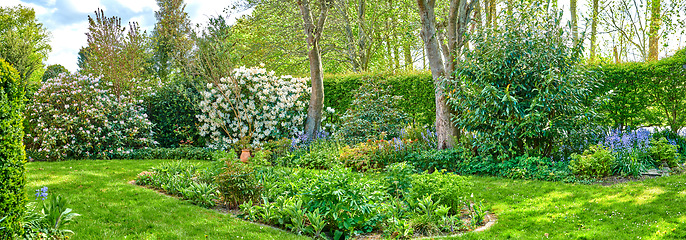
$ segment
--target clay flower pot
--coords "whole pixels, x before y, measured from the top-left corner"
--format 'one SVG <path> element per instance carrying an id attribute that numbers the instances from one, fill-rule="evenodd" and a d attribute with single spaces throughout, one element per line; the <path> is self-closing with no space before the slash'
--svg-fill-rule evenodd
<path id="1" fill-rule="evenodd" d="M 242 163 L 247 163 L 249 158 L 250 158 L 251 154 L 251 151 L 248 149 L 243 149 L 241 154 L 240 157 L 240 161 L 244 162 Z"/>

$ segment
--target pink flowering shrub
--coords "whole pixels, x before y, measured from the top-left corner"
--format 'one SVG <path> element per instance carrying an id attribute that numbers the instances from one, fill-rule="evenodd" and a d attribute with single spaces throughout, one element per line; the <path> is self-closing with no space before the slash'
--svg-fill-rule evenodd
<path id="1" fill-rule="evenodd" d="M 25 142 L 35 158 L 43 160 L 60 160 L 70 158 L 107 158 L 108 154 L 114 151 L 127 151 L 127 149 L 146 147 L 154 144 L 152 136 L 152 126 L 141 106 L 142 100 L 137 100 L 124 93 L 117 97 L 108 90 L 98 78 L 76 74 L 61 74 L 57 77 L 46 81 L 43 85 L 34 95 L 34 101 L 28 104 L 26 114 L 28 121 L 28 127 Z"/>

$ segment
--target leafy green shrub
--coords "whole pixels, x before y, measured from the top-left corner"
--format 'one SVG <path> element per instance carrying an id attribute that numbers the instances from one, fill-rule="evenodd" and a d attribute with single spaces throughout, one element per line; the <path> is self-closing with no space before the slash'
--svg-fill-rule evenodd
<path id="1" fill-rule="evenodd" d="M 590 146 L 589 149 L 585 150 L 582 155 L 572 154 L 572 159 L 569 164 L 569 168 L 577 175 L 592 177 L 604 177 L 612 174 L 612 168 L 615 163 L 615 158 L 611 151 L 610 151 L 605 147 L 599 144 Z"/>
<path id="2" fill-rule="evenodd" d="M 341 123 L 336 135 L 341 136 L 347 140 L 354 142 L 363 142 L 369 139 L 389 139 L 393 137 L 399 137 L 400 131 L 408 122 L 408 118 L 406 114 L 398 109 L 396 102 L 402 97 L 396 96 L 392 96 L 388 94 L 388 89 L 379 84 L 374 81 L 366 81 L 356 92 L 350 107 L 341 118 Z"/>
<path id="3" fill-rule="evenodd" d="M 387 198 L 383 185 L 372 179 L 364 178 L 361 174 L 352 172 L 349 168 L 335 167 L 330 170 L 318 174 L 312 184 L 306 187 L 303 192 L 303 201 L 307 203 L 308 210 L 320 209 L 327 218 L 333 229 L 342 231 L 346 233 L 352 234 L 356 232 L 367 233 L 377 229 L 383 221 L 382 205 Z"/>
<path id="4" fill-rule="evenodd" d="M 197 182 L 193 181 L 185 188 L 179 190 L 180 194 L 183 198 L 188 200 L 192 203 L 206 208 L 210 208 L 215 206 L 218 199 L 216 195 L 217 188 L 214 184 L 210 184 L 203 182 Z"/>
<path id="5" fill-rule="evenodd" d="M 387 186 L 387 191 L 390 195 L 394 197 L 401 198 L 408 194 L 412 186 L 412 175 L 415 170 L 413 166 L 404 162 L 399 163 L 394 163 L 386 166 L 385 171 L 385 179 Z"/>
<path id="6" fill-rule="evenodd" d="M 409 154 L 420 152 L 426 149 L 426 145 L 419 141 L 414 141 L 407 139 L 394 138 L 390 140 L 370 140 L 351 146 L 346 146 L 340 149 L 340 159 L 344 166 L 353 168 L 358 171 L 364 171 L 376 169 L 381 169 L 390 164 L 403 161 Z"/>
<path id="7" fill-rule="evenodd" d="M 256 202 L 260 196 L 262 187 L 261 187 L 257 178 L 256 178 L 254 166 L 250 164 L 243 163 L 234 158 L 230 158 L 226 160 L 226 165 L 222 173 L 216 177 L 216 183 L 218 187 L 219 195 L 221 202 L 230 207 L 236 207 L 245 202 L 250 201 Z"/>
<path id="8" fill-rule="evenodd" d="M 682 136 L 672 131 L 666 129 L 661 131 L 656 132 L 651 136 L 655 139 L 666 138 L 670 144 L 676 145 L 678 148 L 677 147 L 677 152 L 683 157 L 681 158 L 686 158 L 686 135 Z"/>
<path id="9" fill-rule="evenodd" d="M 0 238 L 5 239 L 10 239 L 13 235 L 22 231 L 22 227 L 20 222 L 24 212 L 26 199 L 24 188 L 26 183 L 25 166 L 26 159 L 25 150 L 22 139 L 24 135 L 23 126 L 23 116 L 22 111 L 24 104 L 24 94 L 22 84 L 20 80 L 18 72 L 0 57 L 0 175 L 0 217 L 5 217 L 4 221 L 0 222 Z"/>
<path id="10" fill-rule="evenodd" d="M 124 92 L 115 97 L 100 79 L 77 74 L 71 75 L 62 74 L 58 77 L 47 80 L 34 96 L 34 101 L 27 108 L 27 116 L 33 129 L 29 129 L 25 140 L 27 147 L 31 149 L 35 158 L 49 160 L 61 160 L 71 158 L 106 158 L 107 153 L 131 149 L 154 146 L 152 126 L 138 100 L 128 96 L 128 92 Z"/>
<path id="11" fill-rule="evenodd" d="M 431 173 L 417 174 L 412 180 L 412 189 L 408 197 L 413 201 L 416 201 L 430 195 L 436 200 L 450 208 L 451 213 L 458 214 L 464 204 L 465 189 L 473 185 L 473 184 L 464 177 L 442 170 Z"/>
<path id="12" fill-rule="evenodd" d="M 154 124 L 153 131 L 155 132 L 154 139 L 158 142 L 160 147 L 169 147 L 173 148 L 181 145 L 204 146 L 204 143 L 198 132 L 199 122 L 196 117 L 200 112 L 194 104 L 200 101 L 201 97 L 197 90 L 201 87 L 191 80 L 181 79 L 175 79 L 159 87 L 156 91 L 145 99 L 145 105 L 149 120 Z"/>
<path id="13" fill-rule="evenodd" d="M 646 165 L 641 159 L 640 155 L 637 151 L 633 151 L 629 156 L 620 157 L 616 157 L 614 166 L 613 167 L 613 174 L 617 175 L 626 176 L 632 176 L 636 177 L 640 176 L 640 174 L 646 170 Z"/>
<path id="14" fill-rule="evenodd" d="M 72 212 L 72 209 L 68 208 L 69 201 L 64 197 L 51 194 L 47 201 L 43 200 L 42 204 L 38 206 L 33 202 L 28 204 L 26 215 L 24 218 L 24 228 L 25 230 L 23 234 L 24 239 L 69 239 L 69 237 L 74 235 L 74 232 L 68 229 L 64 229 L 64 226 L 69 223 L 74 222 L 76 217 L 80 216 L 80 214 Z"/>
<path id="15" fill-rule="evenodd" d="M 477 159 L 472 156 L 471 151 L 461 147 L 456 147 L 451 149 L 439 150 L 434 149 L 426 151 L 418 152 L 409 154 L 404 160 L 413 165 L 419 171 L 432 171 L 445 169 L 451 172 L 454 172 L 466 174 L 481 174 L 482 171 L 474 169 L 479 166 L 475 163 Z"/>
<path id="16" fill-rule="evenodd" d="M 549 157 L 558 152 L 559 146 L 572 145 L 585 139 L 579 139 L 594 129 L 587 127 L 593 123 L 596 115 L 591 94 L 597 83 L 593 76 L 585 68 L 581 45 L 574 44 L 572 37 L 559 20 L 560 16 L 550 13 L 541 15 L 517 13 L 507 18 L 502 27 L 490 29 L 474 36 L 473 50 L 466 52 L 464 60 L 459 62 L 456 68 L 454 81 L 450 83 L 453 90 L 449 95 L 449 103 L 456 112 L 455 123 L 458 127 L 474 134 L 476 138 L 475 144 L 482 156 L 492 155 L 499 161 L 524 154 Z"/>
<path id="17" fill-rule="evenodd" d="M 651 146 L 650 151 L 652 159 L 656 162 L 656 167 L 663 163 L 667 164 L 671 168 L 678 166 L 678 160 L 679 156 L 677 153 L 677 146 L 673 145 L 668 142 L 666 138 L 661 138 L 656 141 L 654 137 L 651 141 Z"/>
<path id="18" fill-rule="evenodd" d="M 301 156 L 293 161 L 293 165 L 295 166 L 313 169 L 328 169 L 334 166 L 339 164 L 339 151 L 342 145 L 339 141 L 332 139 L 317 139 L 309 144 L 305 152 L 300 152 Z"/>
<path id="19" fill-rule="evenodd" d="M 555 162 L 548 158 L 524 156 L 520 156 L 512 159 L 506 160 L 498 165 L 499 172 L 498 176 L 516 179 L 528 179 L 539 180 L 560 181 L 568 179 L 573 176 L 569 170 L 568 162 L 560 161 Z"/>
<path id="20" fill-rule="evenodd" d="M 161 164 L 148 171 L 141 172 L 135 180 L 136 185 L 148 186 L 162 190 L 169 194 L 179 196 L 183 199 L 200 206 L 208 208 L 215 206 L 218 199 L 216 192 L 218 187 L 214 182 L 215 177 L 219 175 L 223 161 L 216 161 L 208 166 L 204 167 L 200 167 L 183 161 L 174 161 Z"/>

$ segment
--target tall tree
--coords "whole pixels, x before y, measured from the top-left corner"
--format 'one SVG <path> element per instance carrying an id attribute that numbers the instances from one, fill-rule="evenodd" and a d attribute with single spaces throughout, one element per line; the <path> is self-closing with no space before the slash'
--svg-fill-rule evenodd
<path id="1" fill-rule="evenodd" d="M 134 84 L 133 80 L 148 80 L 150 67 L 149 66 L 150 53 L 147 48 L 148 42 L 149 41 L 145 33 L 140 31 L 138 24 L 134 22 L 129 23 L 129 30 L 121 26 L 121 18 L 115 16 L 111 17 L 106 17 L 102 9 L 98 9 L 95 13 L 95 19 L 88 15 L 89 26 L 87 34 L 87 45 L 85 68 L 81 70 L 87 74 L 92 74 L 98 76 L 102 76 L 103 80 L 111 83 L 112 90 L 118 95 L 125 91 L 134 90 L 141 86 Z"/>
<path id="2" fill-rule="evenodd" d="M 578 41 L 578 29 L 577 16 L 578 18 L 577 11 L 577 0 L 570 0 L 570 5 L 571 25 L 571 29 L 575 43 Z"/>
<path id="3" fill-rule="evenodd" d="M 479 0 L 450 0 L 447 18 L 445 22 L 437 23 L 435 11 L 436 5 L 436 0 L 417 0 L 422 27 L 421 33 L 435 86 L 436 118 L 437 144 L 438 149 L 451 148 L 455 145 L 454 138 L 458 134 L 458 130 L 451 121 L 451 111 L 448 105 L 444 86 L 443 85 L 446 79 L 452 79 L 452 73 L 458 60 L 463 47 L 466 43 L 465 34 L 470 20 L 469 15 Z M 447 41 L 441 26 L 445 26 Z"/>
<path id="4" fill-rule="evenodd" d="M 182 70 L 188 64 L 190 52 L 193 47 L 193 43 L 191 37 L 191 25 L 189 16 L 185 9 L 186 5 L 183 0 L 156 0 L 160 10 L 155 12 L 155 16 L 157 20 L 153 34 L 153 39 L 155 47 L 154 54 L 155 69 L 159 77 L 164 80 L 173 69 Z"/>
<path id="5" fill-rule="evenodd" d="M 49 33 L 42 23 L 38 23 L 33 9 L 19 5 L 14 7 L 0 7 L 0 58 L 4 59 L 18 71 L 24 87 L 28 84 L 35 72 L 43 68 L 42 60 L 46 60 L 51 48 L 49 44 Z M 41 76 L 37 76 L 39 80 Z"/>
<path id="6" fill-rule="evenodd" d="M 661 0 L 649 0 L 650 18 L 650 27 L 648 37 L 649 35 L 649 42 L 648 61 L 657 61 L 659 52 L 658 45 L 660 36 L 659 30 L 660 32 L 662 14 L 661 11 Z"/>
<path id="7" fill-rule="evenodd" d="M 592 4 L 591 9 L 592 10 L 591 17 L 591 25 L 590 46 L 590 61 L 595 63 L 596 59 L 597 49 L 597 45 L 596 40 L 597 42 L 598 24 L 599 2 L 599 0 L 592 0 Z"/>
<path id="8" fill-rule="evenodd" d="M 313 139 L 321 128 L 321 122 L 324 98 L 323 75 L 324 71 L 322 65 L 320 43 L 325 24 L 329 10 L 334 0 L 313 0 L 319 9 L 318 17 L 313 17 L 313 13 L 310 0 L 297 0 L 303 22 L 303 26 L 308 46 L 308 56 L 310 65 L 311 93 L 309 104 L 307 117 L 305 125 L 305 134 Z"/>

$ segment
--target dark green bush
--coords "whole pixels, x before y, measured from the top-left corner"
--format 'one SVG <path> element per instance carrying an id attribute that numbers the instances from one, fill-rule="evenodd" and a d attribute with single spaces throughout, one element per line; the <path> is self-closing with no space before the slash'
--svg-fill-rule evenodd
<path id="1" fill-rule="evenodd" d="M 197 84 L 191 80 L 181 79 L 174 79 L 157 89 L 155 94 L 146 98 L 146 103 L 148 118 L 154 125 L 153 131 L 155 132 L 154 139 L 158 142 L 160 147 L 177 147 L 181 145 L 204 146 L 203 140 L 199 134 L 198 129 L 199 122 L 196 117 L 200 112 L 195 106 L 201 97 L 197 90 L 198 88 Z"/>
<path id="2" fill-rule="evenodd" d="M 582 155 L 574 154 L 570 155 L 572 159 L 569 164 L 569 168 L 577 175 L 592 177 L 604 177 L 612 174 L 612 168 L 615 163 L 615 158 L 611 151 L 599 144 L 600 145 L 591 145 L 588 149 L 584 151 Z"/>
<path id="3" fill-rule="evenodd" d="M 2 59 L 0 59 L 0 218 L 5 218 L 0 224 L 0 239 L 10 239 L 14 234 L 18 234 L 23 231 L 21 223 L 21 219 L 24 213 L 26 200 L 24 188 L 26 183 L 25 166 L 26 159 L 23 141 L 24 134 L 23 127 L 23 116 L 22 111 L 24 103 L 24 93 L 18 72 Z"/>
<path id="4" fill-rule="evenodd" d="M 228 158 L 226 161 L 226 166 L 223 170 L 223 172 L 216 177 L 216 182 L 218 189 L 221 202 L 230 207 L 236 207 L 248 201 L 257 202 L 260 196 L 262 188 L 255 173 L 255 168 L 252 164 L 240 162 L 238 159 L 232 158 Z"/>
<path id="5" fill-rule="evenodd" d="M 474 175 L 495 176 L 516 179 L 531 179 L 551 181 L 557 181 L 572 182 L 576 180 L 568 166 L 568 162 L 564 161 L 553 161 L 548 158 L 521 156 L 499 162 L 487 156 L 485 157 L 473 156 L 470 151 L 461 147 L 443 150 L 431 150 L 408 155 L 405 160 L 416 167 L 419 171 L 434 171 L 444 169 L 450 172 L 466 175 Z"/>
<path id="6" fill-rule="evenodd" d="M 384 86 L 373 81 L 367 81 L 357 89 L 350 106 L 341 117 L 340 125 L 336 134 L 347 140 L 354 142 L 363 142 L 369 139 L 389 139 L 392 137 L 399 137 L 401 130 L 405 127 L 408 122 L 408 118 L 406 114 L 397 108 L 397 102 L 403 96 L 394 96 L 388 95 L 388 89 Z"/>
<path id="7" fill-rule="evenodd" d="M 449 105 L 457 112 L 453 120 L 458 127 L 474 134 L 480 155 L 493 155 L 498 161 L 526 154 L 537 156 L 550 157 L 559 152 L 558 147 L 582 142 L 589 131 L 588 125 L 594 123 L 596 116 L 591 91 L 598 85 L 593 75 L 585 68 L 582 47 L 574 43 L 571 35 L 560 22 L 560 16 L 551 12 L 547 14 L 516 14 L 506 19 L 502 28 L 488 30 L 473 37 L 475 45 L 456 66 L 454 81 L 450 83 Z"/>
<path id="8" fill-rule="evenodd" d="M 46 82 L 49 79 L 57 77 L 59 74 L 64 73 L 69 73 L 68 69 L 67 69 L 63 66 L 59 64 L 52 64 L 54 65 L 49 65 L 46 69 L 42 77 L 42 82 Z"/>

